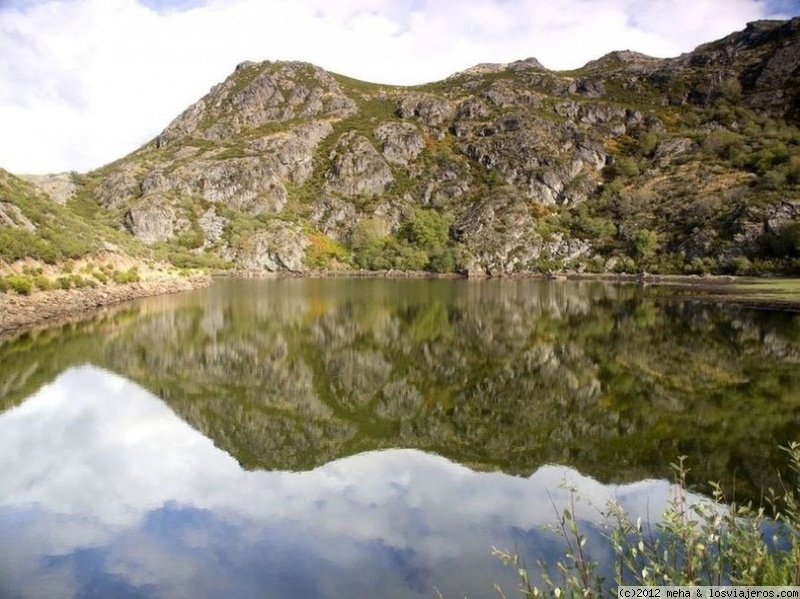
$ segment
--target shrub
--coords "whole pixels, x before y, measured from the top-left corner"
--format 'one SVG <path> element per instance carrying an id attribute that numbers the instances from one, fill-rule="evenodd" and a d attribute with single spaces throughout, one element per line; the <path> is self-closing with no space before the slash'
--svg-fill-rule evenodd
<path id="1" fill-rule="evenodd" d="M 718 129 L 711 132 L 706 138 L 703 143 L 703 148 L 706 152 L 717 155 L 718 157 L 726 159 L 731 159 L 737 152 L 741 152 L 744 148 L 744 142 L 742 136 L 724 129 Z"/>
<path id="2" fill-rule="evenodd" d="M 53 282 L 47 277 L 42 274 L 39 274 L 33 277 L 33 283 L 35 286 L 37 288 L 44 291 L 52 289 L 54 286 Z"/>
<path id="3" fill-rule="evenodd" d="M 555 573 L 544 562 L 538 562 L 539 570 L 531 572 L 517 553 L 492 548 L 493 554 L 509 565 L 513 565 L 519 574 L 524 597 L 616 597 L 616 585 L 650 586 L 727 585 L 772 586 L 797 585 L 800 581 L 797 558 L 800 553 L 800 501 L 798 485 L 784 489 L 783 495 L 767 494 L 766 501 L 774 516 L 766 517 L 765 507 L 755 508 L 751 505 L 725 504 L 725 496 L 719 485 L 713 485 L 712 498 L 694 503 L 689 502 L 684 457 L 674 466 L 676 489 L 660 522 L 655 524 L 632 518 L 615 500 L 607 503 L 602 524 L 604 535 L 614 554 L 613 587 L 604 579 L 586 547 L 586 538 L 575 517 L 576 491 L 571 492 L 569 504 L 558 515 L 559 523 L 553 528 L 564 545 L 564 557 L 558 560 Z M 800 473 L 800 444 L 793 443 L 786 449 L 796 481 Z"/>
<path id="4" fill-rule="evenodd" d="M 637 259 L 646 259 L 652 256 L 658 246 L 658 237 L 656 233 L 647 229 L 640 229 L 633 233 L 629 241 L 629 249 L 632 256 Z"/>
<path id="5" fill-rule="evenodd" d="M 312 268 L 326 268 L 333 262 L 344 262 L 348 256 L 348 252 L 342 245 L 321 233 L 310 233 L 307 236 L 312 245 L 306 250 L 305 264 Z"/>
<path id="6" fill-rule="evenodd" d="M 136 266 L 130 268 L 124 272 L 119 271 L 115 271 L 113 275 L 113 279 L 116 283 L 121 284 L 126 284 L 140 281 L 140 276 L 138 270 Z"/>
<path id="7" fill-rule="evenodd" d="M 453 250 L 449 248 L 443 248 L 434 252 L 430 257 L 429 265 L 431 270 L 438 273 L 450 273 L 455 271 L 456 265 L 456 260 Z"/>
<path id="8" fill-rule="evenodd" d="M 452 220 L 434 210 L 416 210 L 414 218 L 402 226 L 398 236 L 406 240 L 411 244 L 417 247 L 429 251 L 439 250 L 449 238 L 449 232 Z"/>
<path id="9" fill-rule="evenodd" d="M 21 275 L 10 275 L 6 277 L 6 281 L 9 287 L 18 294 L 25 295 L 29 295 L 33 288 L 33 282 L 29 277 Z"/>

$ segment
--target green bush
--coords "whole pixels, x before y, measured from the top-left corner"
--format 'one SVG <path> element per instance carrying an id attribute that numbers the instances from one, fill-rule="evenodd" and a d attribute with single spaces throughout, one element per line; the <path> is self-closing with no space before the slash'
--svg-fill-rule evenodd
<path id="1" fill-rule="evenodd" d="M 314 232 L 306 235 L 311 244 L 307 250 L 304 261 L 309 268 L 323 269 L 328 267 L 335 262 L 345 262 L 348 258 L 348 252 L 342 245 L 321 233 Z"/>
<path id="2" fill-rule="evenodd" d="M 656 233 L 647 229 L 640 229 L 633 233 L 629 241 L 629 250 L 632 256 L 637 259 L 649 259 L 654 253 L 658 246 L 658 237 Z"/>
<path id="3" fill-rule="evenodd" d="M 33 283 L 35 286 L 37 288 L 44 291 L 52 289 L 54 286 L 53 282 L 47 277 L 42 274 L 38 274 L 33 277 Z"/>
<path id="4" fill-rule="evenodd" d="M 637 162 L 633 157 L 618 158 L 611 164 L 603 168 L 603 173 L 606 180 L 611 181 L 620 178 L 630 178 L 638 176 L 641 173 Z"/>
<path id="5" fill-rule="evenodd" d="M 452 219 L 445 216 L 434 210 L 415 210 L 414 218 L 402 226 L 399 232 L 399 237 L 406 240 L 412 245 L 427 251 L 433 251 L 441 249 L 448 239 Z"/>
<path id="6" fill-rule="evenodd" d="M 703 149 L 709 153 L 714 154 L 723 159 L 731 159 L 736 154 L 744 149 L 744 141 L 741 135 L 735 133 L 724 129 L 717 129 L 708 134 L 703 143 Z"/>
<path id="7" fill-rule="evenodd" d="M 29 277 L 22 275 L 10 275 L 6 277 L 6 281 L 10 289 L 21 295 L 29 295 L 33 288 L 33 282 Z"/>
<path id="8" fill-rule="evenodd" d="M 454 252 L 451 248 L 442 248 L 432 253 L 429 260 L 429 266 L 432 271 L 438 273 L 451 273 L 455 271 L 456 267 L 456 260 Z"/>
<path id="9" fill-rule="evenodd" d="M 87 278 L 77 275 L 72 275 L 73 284 L 75 288 L 96 287 L 98 283 L 93 279 Z"/>
<path id="10" fill-rule="evenodd" d="M 138 270 L 138 268 L 134 266 L 123 272 L 115 270 L 113 274 L 113 279 L 115 283 L 121 284 L 125 284 L 132 283 L 140 281 L 140 276 Z"/>
<path id="11" fill-rule="evenodd" d="M 209 269 L 226 270 L 234 267 L 231 263 L 216 255 L 211 253 L 203 254 L 198 254 L 182 251 L 174 251 L 168 253 L 166 257 L 171 264 L 181 269 L 196 269 L 194 268 Z"/>

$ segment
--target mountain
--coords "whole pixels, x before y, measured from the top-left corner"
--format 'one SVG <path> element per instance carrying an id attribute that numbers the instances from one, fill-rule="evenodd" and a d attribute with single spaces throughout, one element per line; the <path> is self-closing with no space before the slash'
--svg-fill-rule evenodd
<path id="1" fill-rule="evenodd" d="M 475 276 L 558 270 L 724 273 L 800 273 L 800 17 L 787 21 L 763 21 L 676 58 L 658 59 L 628 51 L 614 52 L 571 72 L 550 72 L 533 58 L 506 64 L 481 64 L 440 81 L 412 88 L 363 83 L 301 62 L 246 62 L 175 119 L 157 137 L 133 153 L 96 171 L 74 177 L 74 196 L 105 224 L 127 232 L 159 255 L 183 263 L 229 264 L 243 269 L 298 272 L 347 268 L 458 271 Z"/>

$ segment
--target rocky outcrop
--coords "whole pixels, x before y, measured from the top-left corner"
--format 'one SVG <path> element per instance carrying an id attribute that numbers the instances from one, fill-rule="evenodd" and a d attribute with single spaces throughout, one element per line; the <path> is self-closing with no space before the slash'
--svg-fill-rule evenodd
<path id="1" fill-rule="evenodd" d="M 413 124 L 407 123 L 387 122 L 376 128 L 375 134 L 381 143 L 381 150 L 387 161 L 393 164 L 406 165 L 417 157 L 425 146 L 424 140 L 418 129 Z"/>
<path id="2" fill-rule="evenodd" d="M 340 242 L 345 241 L 353 225 L 357 220 L 357 210 L 353 204 L 343 199 L 336 197 L 324 197 L 317 200 L 313 206 L 310 221 L 315 227 L 329 237 Z"/>
<path id="3" fill-rule="evenodd" d="M 266 62 L 262 63 L 243 63 L 237 66 L 235 72 L 222 83 L 212 89 L 208 95 L 190 107 L 167 127 L 158 137 L 155 143 L 157 147 L 165 147 L 185 138 L 199 138 L 217 141 L 226 140 L 270 123 L 288 121 L 293 119 L 340 118 L 353 114 L 356 110 L 355 102 L 347 96 L 338 82 L 331 74 L 316 66 L 299 62 L 275 63 Z"/>
<path id="4" fill-rule="evenodd" d="M 451 103 L 439 97 L 427 94 L 408 93 L 403 95 L 398 104 L 397 111 L 398 115 L 402 118 L 416 118 L 425 124 L 434 127 L 438 127 L 451 120 L 455 114 L 455 108 Z"/>
<path id="5" fill-rule="evenodd" d="M 394 179 L 391 169 L 369 140 L 362 136 L 353 133 L 345 135 L 341 138 L 331 154 L 331 167 L 326 174 L 325 190 L 339 193 L 349 196 L 355 196 L 360 194 L 375 195 L 384 192 Z"/>
<path id="6" fill-rule="evenodd" d="M 120 165 L 108 174 L 102 177 L 94 192 L 95 199 L 103 208 L 115 208 L 123 205 L 127 202 L 141 196 L 140 174 L 141 168 L 137 163 Z"/>
<path id="7" fill-rule="evenodd" d="M 217 215 L 216 211 L 216 207 L 212 206 L 198 219 L 198 224 L 204 235 L 206 245 L 211 245 L 215 244 L 221 240 L 225 227 L 229 222 L 227 218 Z"/>
<path id="8" fill-rule="evenodd" d="M 36 230 L 36 226 L 29 220 L 18 206 L 6 201 L 0 201 L 0 229 L 4 227 L 23 229 L 32 232 Z"/>
<path id="9" fill-rule="evenodd" d="M 239 246 L 228 251 L 226 257 L 236 264 L 239 268 L 246 270 L 276 272 L 285 271 L 300 273 L 307 271 L 304 261 L 306 248 L 310 247 L 310 242 L 306 236 L 299 227 L 280 221 L 272 221 L 265 226 L 264 230 L 258 232 L 248 238 Z"/>
<path id="10" fill-rule="evenodd" d="M 660 167 L 666 167 L 677 157 L 690 151 L 693 145 L 692 139 L 684 137 L 676 137 L 665 140 L 657 145 L 654 155 L 654 162 Z"/>
<path id="11" fill-rule="evenodd" d="M 222 160 L 200 160 L 167 172 L 156 169 L 147 174 L 142 181 L 141 186 L 144 194 L 157 194 L 164 196 L 171 192 L 176 192 L 183 195 L 196 195 L 209 202 L 222 204 L 239 211 L 254 215 L 265 213 L 278 214 L 287 202 L 287 192 L 280 178 L 273 168 L 272 161 L 253 157 L 245 157 Z"/>
<path id="12" fill-rule="evenodd" d="M 332 133 L 333 128 L 329 121 L 315 121 L 294 128 L 285 133 L 258 138 L 251 142 L 248 147 L 248 151 L 257 155 L 268 164 L 270 169 L 279 177 L 296 184 L 302 184 L 310 177 L 314 169 L 314 153 L 319 143 Z"/>
<path id="13" fill-rule="evenodd" d="M 475 203 L 452 227 L 459 240 L 463 242 L 469 253 L 469 257 L 464 265 L 466 272 L 471 276 L 509 274 L 538 258 L 542 243 L 542 236 L 538 234 L 535 220 L 529 212 L 525 199 L 511 191 L 502 191 Z"/>
<path id="14" fill-rule="evenodd" d="M 167 241 L 174 236 L 176 213 L 170 205 L 156 196 L 151 197 L 128 210 L 125 217 L 125 226 L 134 236 L 146 244 L 152 244 L 162 241 Z"/>
<path id="15" fill-rule="evenodd" d="M 469 178 L 463 165 L 453 161 L 441 160 L 429 177 L 425 180 L 420 189 L 420 203 L 425 206 L 440 207 L 451 205 L 456 200 L 464 196 L 469 189 Z"/>
<path id="16" fill-rule="evenodd" d="M 537 219 L 529 209 L 525 199 L 511 191 L 500 191 L 472 206 L 453 226 L 454 231 L 469 252 L 462 268 L 471 276 L 500 276 L 531 269 L 538 261 L 552 261 L 567 262 L 590 255 L 591 247 L 586 241 L 578 239 L 567 239 L 563 234 L 548 234 L 544 236 L 539 232 Z"/>

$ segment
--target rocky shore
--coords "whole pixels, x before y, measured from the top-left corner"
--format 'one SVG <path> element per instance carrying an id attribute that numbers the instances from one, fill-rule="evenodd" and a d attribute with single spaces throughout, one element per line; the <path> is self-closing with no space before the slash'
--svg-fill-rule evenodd
<path id="1" fill-rule="evenodd" d="M 0 294 L 0 334 L 27 326 L 41 323 L 58 318 L 83 312 L 91 309 L 145 297 L 191 290 L 207 286 L 213 282 L 207 274 L 184 278 L 168 278 L 109 286 L 65 290 L 61 289 L 36 292 L 29 295 L 19 295 L 12 293 Z"/>

